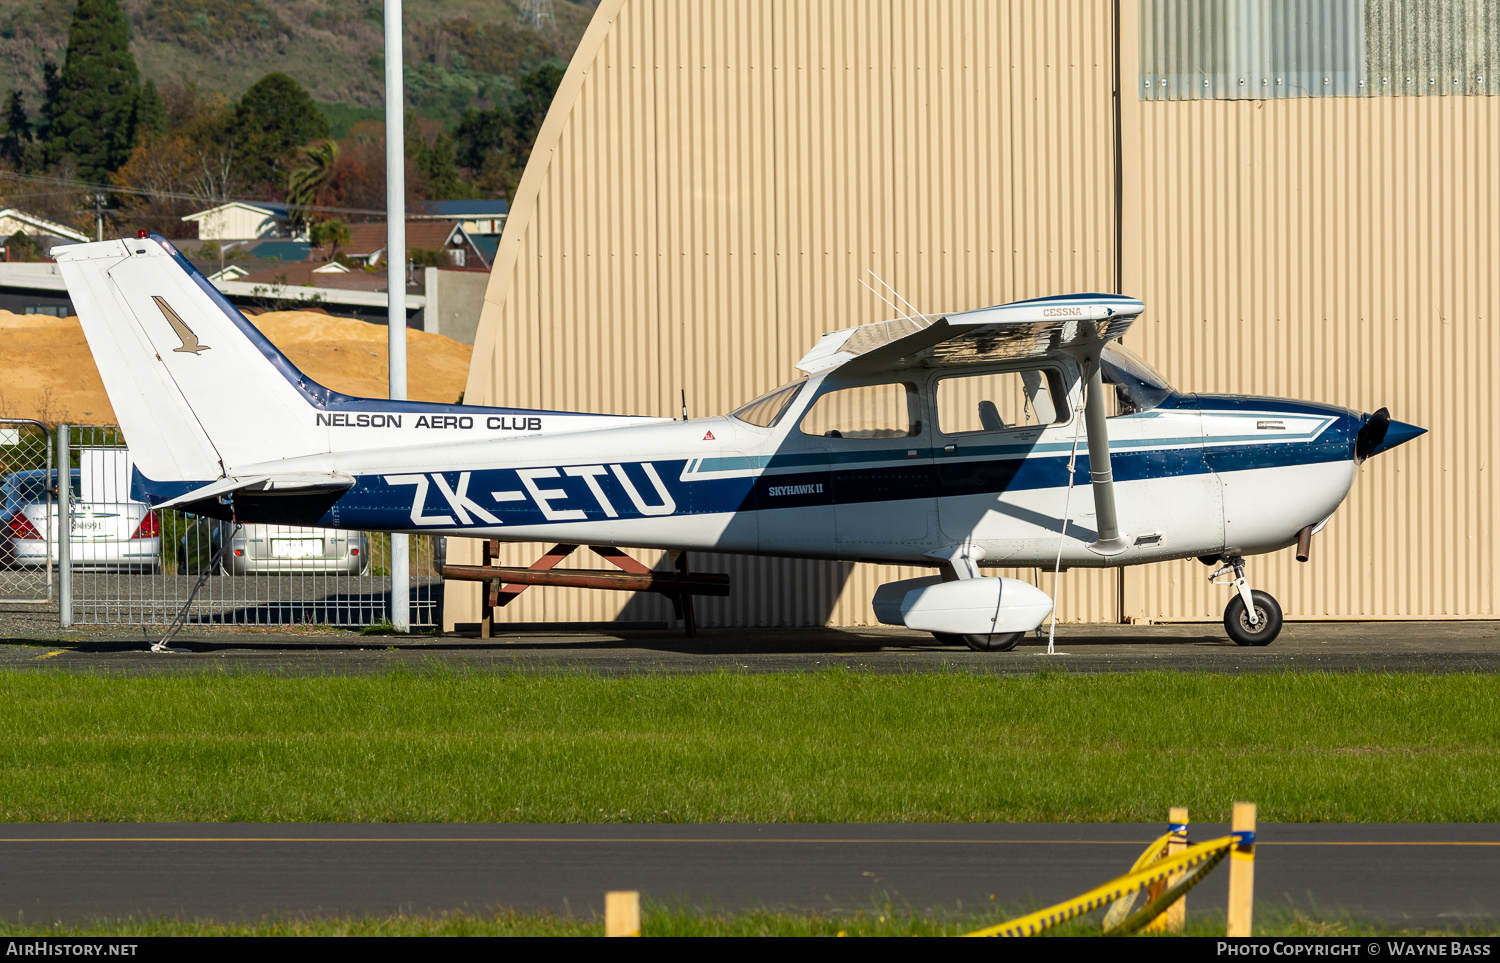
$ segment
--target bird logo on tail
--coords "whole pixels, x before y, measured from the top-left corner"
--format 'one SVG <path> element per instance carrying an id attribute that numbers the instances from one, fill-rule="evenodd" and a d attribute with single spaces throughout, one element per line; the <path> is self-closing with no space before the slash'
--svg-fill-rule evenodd
<path id="1" fill-rule="evenodd" d="M 201 345 L 196 335 L 162 297 L 153 295 L 153 299 L 176 334 L 182 342 L 181 346 L 172 351 L 177 352 L 187 352 L 196 355 L 206 350 L 210 350 L 209 346 Z"/>

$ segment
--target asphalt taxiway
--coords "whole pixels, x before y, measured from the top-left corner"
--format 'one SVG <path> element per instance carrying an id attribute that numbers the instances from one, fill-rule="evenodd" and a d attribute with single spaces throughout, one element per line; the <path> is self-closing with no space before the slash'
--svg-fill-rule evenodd
<path id="1" fill-rule="evenodd" d="M 145 673 L 214 669 L 292 674 L 347 674 L 441 665 L 481 671 L 535 671 L 610 675 L 695 673 L 721 671 L 765 673 L 807 672 L 841 668 L 880 673 L 947 672 L 1010 674 L 1046 671 L 1107 672 L 1162 671 L 1248 672 L 1500 672 L 1500 622 L 1289 623 L 1272 645 L 1256 648 L 1235 646 L 1219 624 L 1131 625 L 1060 625 L 1054 654 L 1047 655 L 1045 640 L 1031 637 L 1009 653 L 981 653 L 939 644 L 929 635 L 898 628 L 709 630 L 692 639 L 670 630 L 527 628 L 490 640 L 453 636 L 362 635 L 351 632 L 188 628 L 173 641 L 180 653 L 151 653 L 143 630 L 58 632 L 37 624 L 9 631 L 0 620 L 0 668 Z"/>
<path id="2" fill-rule="evenodd" d="M 843 914 L 892 906 L 908 912 L 945 913 L 1038 908 L 1077 895 L 1124 872 L 1162 826 L 1134 824 L 794 825 L 16 824 L 0 826 L 0 913 L 33 922 L 155 917 L 241 921 L 399 913 L 487 913 L 503 909 L 596 919 L 609 889 L 635 889 L 657 905 L 713 911 L 760 909 Z M 1256 836 L 1255 891 L 1258 911 L 1462 931 L 1493 931 L 1500 923 L 1500 824 L 1262 824 Z M 1228 874 L 1221 866 L 1189 896 L 1189 913 L 1224 913 Z M 1225 825 L 1194 825 L 1193 839 L 1227 835 Z"/>

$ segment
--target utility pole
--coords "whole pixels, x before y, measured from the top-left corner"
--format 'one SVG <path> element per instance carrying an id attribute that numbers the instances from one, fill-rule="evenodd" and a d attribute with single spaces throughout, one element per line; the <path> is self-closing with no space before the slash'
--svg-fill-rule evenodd
<path id="1" fill-rule="evenodd" d="M 97 192 L 93 195 L 95 204 L 96 226 L 96 241 L 103 241 L 103 224 L 106 195 L 101 192 Z"/>
<path id="2" fill-rule="evenodd" d="M 406 400 L 407 391 L 404 184 L 404 89 L 402 55 L 402 0 L 385 0 L 385 111 L 387 202 L 387 258 L 389 395 L 392 400 Z M 404 533 L 391 533 L 390 540 L 391 610 L 390 619 L 394 632 L 405 633 L 410 631 L 409 536 Z M 403 269 L 398 284 L 397 268 Z"/>

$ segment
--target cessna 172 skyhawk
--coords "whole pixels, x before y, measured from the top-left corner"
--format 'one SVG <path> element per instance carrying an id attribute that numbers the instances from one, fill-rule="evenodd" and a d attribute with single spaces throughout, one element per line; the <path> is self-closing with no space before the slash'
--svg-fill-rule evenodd
<path id="1" fill-rule="evenodd" d="M 1297 544 L 1301 555 L 1348 493 L 1361 461 L 1423 433 L 1415 426 L 1327 405 L 1251 397 L 1180 394 L 1117 342 L 1144 307 L 1138 299 L 1098 294 L 1045 298 L 946 315 L 914 316 L 827 333 L 796 365 L 805 375 L 724 416 L 691 421 L 357 398 L 335 393 L 301 373 L 163 238 L 152 236 L 54 248 L 110 399 L 135 456 L 132 496 L 156 506 L 248 521 L 580 544 L 906 563 L 933 567 L 938 575 L 882 585 L 874 599 L 875 616 L 982 650 L 1005 650 L 1048 617 L 1052 599 L 1025 581 L 981 575 L 981 566 L 1116 566 L 1196 557 L 1235 577 L 1224 623 L 1234 642 L 1261 646 L 1277 636 L 1283 617 L 1274 598 L 1247 585 L 1243 558 Z"/>

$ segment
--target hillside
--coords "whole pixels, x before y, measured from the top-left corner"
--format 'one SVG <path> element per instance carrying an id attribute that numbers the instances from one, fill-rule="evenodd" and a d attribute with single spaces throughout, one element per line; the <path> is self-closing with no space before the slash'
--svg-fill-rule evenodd
<path id="1" fill-rule="evenodd" d="M 0 417 L 32 418 L 49 423 L 114 424 L 116 419 L 76 317 L 58 318 L 42 315 L 18 315 L 0 310 L 0 369 L 9 373 L 0 389 Z M 312 312 L 269 312 L 252 318 L 253 323 L 305 373 L 319 383 L 344 393 L 367 397 L 387 396 L 386 327 Z M 408 351 L 409 397 L 414 400 L 455 403 L 464 389 L 472 347 L 438 335 L 409 330 Z"/>
<path id="2" fill-rule="evenodd" d="M 378 0 L 121 0 L 131 22 L 132 50 L 143 77 L 162 84 L 187 84 L 234 99 L 265 73 L 279 70 L 295 78 L 328 113 L 337 135 L 356 119 L 378 117 L 383 95 L 383 4 Z M 517 0 L 405 0 L 405 74 L 409 100 L 416 114 L 452 125 L 466 107 L 490 107 L 490 97 L 521 69 L 550 58 L 569 59 L 599 0 L 553 0 L 557 30 L 539 34 L 518 24 Z M 34 115 L 42 100 L 43 60 L 62 61 L 74 0 L 0 0 L 0 65 L 25 94 L 27 107 Z"/>

